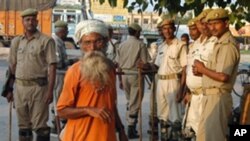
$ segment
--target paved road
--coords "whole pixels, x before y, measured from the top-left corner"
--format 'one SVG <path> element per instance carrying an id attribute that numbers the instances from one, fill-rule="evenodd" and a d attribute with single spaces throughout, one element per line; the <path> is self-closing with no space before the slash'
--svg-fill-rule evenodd
<path id="1" fill-rule="evenodd" d="M 9 117 L 9 106 L 5 99 L 2 97 L 0 97 L 0 137 L 1 137 L 0 141 L 7 141 L 8 139 L 8 135 L 9 123 L 8 125 Z M 147 133 L 148 127 L 149 104 L 149 96 L 150 92 L 147 88 L 149 87 L 147 85 L 145 88 L 145 93 L 144 98 L 142 104 L 142 125 L 143 133 L 142 131 L 143 137 L 143 141 L 149 140 L 149 137 Z M 125 115 L 126 107 L 125 109 L 126 102 L 124 94 L 120 89 L 117 89 L 118 93 L 118 109 L 122 120 L 126 128 Z M 18 133 L 16 117 L 15 111 L 13 108 L 12 115 L 12 141 L 17 141 L 18 139 Z M 4 79 L 5 71 L 7 68 L 7 63 L 5 60 L 1 60 L 0 58 L 0 91 L 2 88 L 3 81 Z M 233 94 L 232 94 L 234 103 L 234 106 L 238 105 L 240 99 Z M 52 138 L 52 141 L 56 141 L 56 139 L 54 135 Z M 48 124 L 51 125 L 51 121 L 50 120 Z M 241 62 L 245 62 L 247 60 L 245 60 Z"/>

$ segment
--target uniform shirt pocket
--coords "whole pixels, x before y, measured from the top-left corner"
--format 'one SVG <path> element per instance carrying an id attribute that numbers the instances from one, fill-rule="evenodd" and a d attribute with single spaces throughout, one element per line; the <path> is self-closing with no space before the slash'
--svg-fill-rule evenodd
<path id="1" fill-rule="evenodd" d="M 23 46 L 19 46 L 21 47 L 18 47 L 17 52 L 17 61 L 22 61 L 23 60 L 25 55 L 24 51 L 24 47 Z"/>

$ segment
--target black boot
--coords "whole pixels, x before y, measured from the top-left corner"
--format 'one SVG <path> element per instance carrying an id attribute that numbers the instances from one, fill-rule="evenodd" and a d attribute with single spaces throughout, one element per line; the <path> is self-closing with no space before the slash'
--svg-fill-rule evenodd
<path id="1" fill-rule="evenodd" d="M 37 135 L 36 141 L 50 141 L 50 128 L 41 128 L 36 131 Z"/>
<path id="2" fill-rule="evenodd" d="M 50 141 L 50 135 L 44 136 L 39 136 L 38 134 L 37 139 L 36 141 Z"/>
<path id="3" fill-rule="evenodd" d="M 165 121 L 161 120 L 160 122 L 161 130 L 161 141 L 167 141 L 168 139 L 168 130 L 169 124 Z"/>
<path id="4" fill-rule="evenodd" d="M 152 136 L 154 136 L 152 137 L 157 139 L 158 137 L 158 118 L 156 117 L 154 117 L 153 121 L 151 117 L 149 123 L 150 129 L 146 132 L 149 134 Z M 152 131 L 153 129 L 153 133 Z"/>
<path id="5" fill-rule="evenodd" d="M 175 122 L 171 124 L 171 130 L 170 137 L 171 141 L 177 141 L 182 138 L 180 137 L 182 136 L 181 133 L 181 123 L 179 122 Z"/>
<path id="6" fill-rule="evenodd" d="M 29 129 L 20 129 L 19 132 L 19 141 L 32 141 L 33 139 L 32 131 Z"/>
<path id="7" fill-rule="evenodd" d="M 128 127 L 128 138 L 131 139 L 139 138 L 139 134 L 138 136 L 136 129 L 135 128 L 135 126 L 131 125 L 129 126 Z"/>

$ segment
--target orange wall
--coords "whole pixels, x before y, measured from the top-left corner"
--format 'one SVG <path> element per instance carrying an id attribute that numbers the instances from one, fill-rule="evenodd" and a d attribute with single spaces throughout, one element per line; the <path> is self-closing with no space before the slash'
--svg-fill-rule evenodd
<path id="1" fill-rule="evenodd" d="M 23 34 L 23 32 L 22 19 L 20 15 L 20 11 L 0 11 L 0 34 L 2 34 L 10 36 L 14 36 L 18 35 Z M 52 9 L 50 9 L 43 11 L 39 11 L 38 17 L 37 18 L 39 21 L 38 29 L 42 32 L 48 35 L 51 35 L 51 30 L 52 30 L 51 26 L 52 16 Z"/>

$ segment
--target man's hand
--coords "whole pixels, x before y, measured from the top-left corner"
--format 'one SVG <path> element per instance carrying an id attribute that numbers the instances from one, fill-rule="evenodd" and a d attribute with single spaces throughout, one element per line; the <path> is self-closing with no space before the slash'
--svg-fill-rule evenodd
<path id="1" fill-rule="evenodd" d="M 192 95 L 189 93 L 187 93 L 184 98 L 183 101 L 183 102 L 185 105 L 189 103 L 191 100 Z"/>
<path id="2" fill-rule="evenodd" d="M 144 67 L 144 62 L 140 59 L 138 60 L 137 60 L 136 64 L 137 68 L 143 69 Z"/>
<path id="3" fill-rule="evenodd" d="M 53 92 L 47 92 L 47 94 L 45 96 L 45 103 L 49 105 L 51 102 L 52 104 L 53 98 Z"/>
<path id="4" fill-rule="evenodd" d="M 204 63 L 198 60 L 194 60 L 194 65 L 192 67 L 193 74 L 197 76 L 202 76 L 202 72 L 205 67 Z"/>
<path id="5" fill-rule="evenodd" d="M 88 114 L 93 117 L 95 117 L 100 119 L 105 123 L 110 123 L 113 119 L 114 121 L 114 116 L 109 109 L 105 108 L 91 108 L 88 110 Z"/>
<path id="6" fill-rule="evenodd" d="M 9 91 L 6 96 L 7 101 L 10 102 L 14 100 L 13 96 L 13 92 L 11 91 Z"/>
<path id="7" fill-rule="evenodd" d="M 179 104 L 182 100 L 183 98 L 183 91 L 181 90 L 180 89 L 176 96 L 176 100 Z"/>

